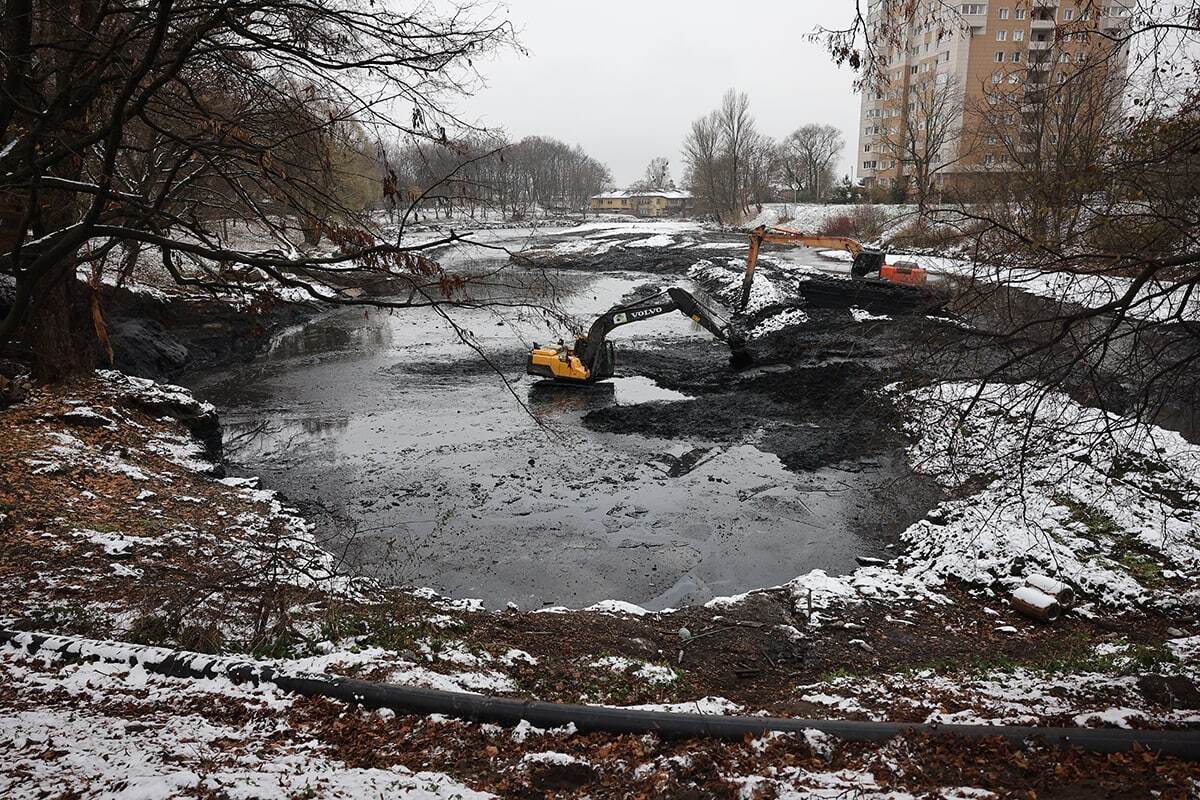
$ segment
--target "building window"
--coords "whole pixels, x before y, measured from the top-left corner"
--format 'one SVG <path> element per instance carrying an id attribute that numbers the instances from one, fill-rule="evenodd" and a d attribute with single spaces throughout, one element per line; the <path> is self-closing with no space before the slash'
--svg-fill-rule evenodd
<path id="1" fill-rule="evenodd" d="M 1013 41 L 1024 41 L 1024 31 L 1020 30 L 1014 30 L 1012 37 Z"/>
<path id="2" fill-rule="evenodd" d="M 1003 78 L 1003 72 L 998 71 L 993 74 L 992 79 L 992 84 L 998 84 L 1002 82 Z"/>
<path id="3" fill-rule="evenodd" d="M 1085 21 L 1091 18 L 1091 9 L 1084 9 L 1081 13 L 1080 19 Z"/>
<path id="4" fill-rule="evenodd" d="M 1015 51 L 1011 53 L 1011 59 L 1010 59 L 1012 63 L 1021 63 L 1021 51 Z"/>
<path id="5" fill-rule="evenodd" d="M 982 4 L 965 4 L 960 7 L 961 13 L 965 15 L 979 15 L 984 14 L 986 10 L 986 6 Z"/>
<path id="6" fill-rule="evenodd" d="M 995 62 L 1001 63 L 1005 60 L 1005 55 L 1003 51 L 997 51 L 995 54 Z"/>
<path id="7" fill-rule="evenodd" d="M 984 159 L 984 164 L 987 166 L 992 166 L 995 162 L 995 158 L 992 154 L 987 154 Z"/>
<path id="8" fill-rule="evenodd" d="M 864 152 L 871 152 L 871 144 L 865 144 L 863 148 Z"/>
<path id="9" fill-rule="evenodd" d="M 1007 20 L 1009 17 L 1009 9 L 1005 7 L 1000 7 L 998 13 L 998 18 L 1001 20 Z"/>
<path id="10" fill-rule="evenodd" d="M 998 30 L 996 33 L 996 41 L 1007 41 L 1007 30 Z"/>
<path id="11" fill-rule="evenodd" d="M 1020 79 L 1020 74 L 1017 72 L 1013 72 L 1009 74 L 1008 81 L 1011 84 L 1015 84 L 1019 83 Z"/>
<path id="12" fill-rule="evenodd" d="M 1015 11 L 1015 20 L 1024 20 L 1026 17 L 1026 10 L 1023 8 L 1017 8 Z"/>
<path id="13" fill-rule="evenodd" d="M 913 66 L 911 67 L 910 68 L 910 74 L 915 76 L 918 72 L 918 66 Z"/>
<path id="14" fill-rule="evenodd" d="M 1070 21 L 1074 19 L 1074 10 L 1072 9 L 1068 8 L 1063 10 L 1063 19 L 1066 21 Z"/>

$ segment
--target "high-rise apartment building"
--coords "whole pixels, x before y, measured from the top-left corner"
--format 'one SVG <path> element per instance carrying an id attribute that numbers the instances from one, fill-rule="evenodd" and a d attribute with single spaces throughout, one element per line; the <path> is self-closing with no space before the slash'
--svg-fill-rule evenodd
<path id="1" fill-rule="evenodd" d="M 1064 83 L 1102 53 L 1106 74 L 1123 76 L 1127 69 L 1125 52 L 1113 50 L 1112 37 L 1129 22 L 1129 0 L 1110 0 L 1102 5 L 1085 0 L 997 0 L 959 5 L 956 14 L 935 0 L 922 0 L 911 21 L 886 18 L 893 8 L 907 4 L 876 0 L 869 5 L 868 27 L 874 30 L 885 24 L 901 32 L 898 46 L 887 46 L 881 80 L 863 90 L 856 164 L 862 184 L 890 190 L 898 180 L 910 185 L 923 172 L 933 192 L 960 178 L 1004 164 L 1018 148 L 1036 147 L 1032 116 L 1063 92 L 1047 91 Z M 985 128 L 976 118 L 989 114 L 993 110 Z"/>

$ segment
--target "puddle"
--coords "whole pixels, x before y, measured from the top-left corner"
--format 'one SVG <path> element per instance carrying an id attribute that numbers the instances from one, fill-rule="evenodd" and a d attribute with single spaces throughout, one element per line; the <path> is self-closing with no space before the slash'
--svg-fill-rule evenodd
<path id="1" fill-rule="evenodd" d="M 615 402 L 619 404 L 633 404 L 646 402 L 683 400 L 690 397 L 681 392 L 661 387 L 651 379 L 643 376 L 633 376 L 616 377 L 610 381 L 615 389 Z"/>

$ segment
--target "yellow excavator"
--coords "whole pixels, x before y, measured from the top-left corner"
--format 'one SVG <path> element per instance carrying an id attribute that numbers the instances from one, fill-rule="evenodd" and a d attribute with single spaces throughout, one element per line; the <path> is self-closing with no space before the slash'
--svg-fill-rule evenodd
<path id="1" fill-rule="evenodd" d="M 560 342 L 556 345 L 534 345 L 527 360 L 527 373 L 564 382 L 587 384 L 613 377 L 616 362 L 614 345 L 606 337 L 615 328 L 677 311 L 692 320 L 729 345 L 732 352 L 730 362 L 736 369 L 748 365 L 752 359 L 746 348 L 744 337 L 726 317 L 682 288 L 674 287 L 627 304 L 615 306 L 598 317 L 590 327 L 587 336 L 576 339 L 573 347 Z"/>
<path id="2" fill-rule="evenodd" d="M 751 231 L 749 252 L 738 310 L 744 311 L 748 303 L 756 263 L 763 243 L 782 244 L 848 252 L 852 255 L 851 274 L 852 280 L 876 280 L 884 283 L 914 287 L 924 286 L 927 279 L 927 271 L 913 264 L 905 263 L 886 264 L 887 254 L 882 251 L 868 247 L 849 237 L 815 235 L 781 227 L 770 227 L 763 225 Z M 869 278 L 873 274 L 878 274 L 877 278 Z"/>

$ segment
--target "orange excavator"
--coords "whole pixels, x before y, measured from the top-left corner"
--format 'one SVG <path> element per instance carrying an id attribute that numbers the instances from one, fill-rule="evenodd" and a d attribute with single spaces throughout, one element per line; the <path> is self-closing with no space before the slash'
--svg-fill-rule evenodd
<path id="1" fill-rule="evenodd" d="M 744 310 L 748 304 L 755 267 L 762 243 L 781 244 L 844 251 L 852 255 L 851 276 L 853 280 L 875 280 L 885 283 L 916 287 L 924 286 L 927 279 L 927 271 L 911 263 L 886 264 L 887 254 L 882 251 L 867 247 L 852 238 L 836 236 L 813 235 L 782 227 L 769 227 L 764 225 L 754 229 L 750 235 L 750 247 L 746 270 L 744 275 L 739 310 Z M 877 274 L 878 278 L 871 278 L 871 274 Z"/>

